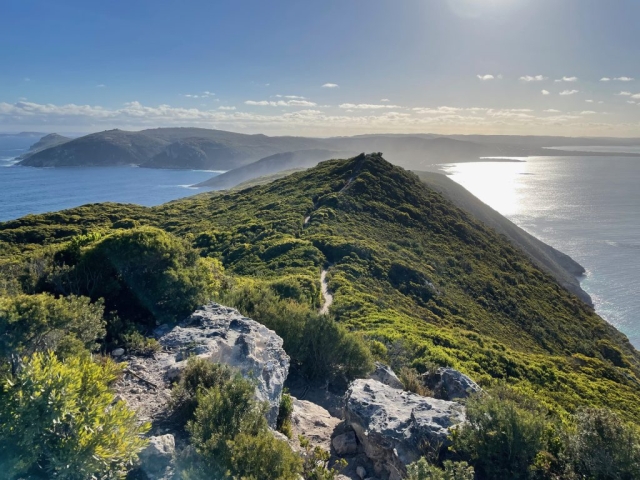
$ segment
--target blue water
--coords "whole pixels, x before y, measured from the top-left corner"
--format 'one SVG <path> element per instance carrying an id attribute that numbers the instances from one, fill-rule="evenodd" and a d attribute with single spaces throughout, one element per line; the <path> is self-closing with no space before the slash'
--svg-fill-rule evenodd
<path id="1" fill-rule="evenodd" d="M 569 255 L 585 267 L 587 273 L 580 285 L 593 299 L 597 312 L 629 337 L 636 348 L 640 348 L 640 158 L 624 157 L 532 157 L 521 163 L 509 163 L 485 162 L 447 165 L 442 168 L 456 181 L 493 208 L 536 237 Z"/>
<path id="2" fill-rule="evenodd" d="M 220 172 L 188 170 L 153 169 L 130 167 L 47 168 L 43 169 L 13 165 L 12 158 L 0 158 L 0 221 L 14 219 L 25 215 L 49 212 L 78 206 L 89 203 L 106 202 L 134 203 L 139 205 L 152 206 L 205 191 L 189 187 L 214 176 Z"/>

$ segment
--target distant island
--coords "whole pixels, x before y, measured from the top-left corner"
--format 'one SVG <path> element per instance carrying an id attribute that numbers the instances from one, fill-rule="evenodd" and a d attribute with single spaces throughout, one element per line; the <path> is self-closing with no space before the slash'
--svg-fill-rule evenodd
<path id="1" fill-rule="evenodd" d="M 639 139 L 610 139 L 594 138 L 460 135 L 442 136 L 430 134 L 416 134 L 398 135 L 382 134 L 325 138 L 291 137 L 271 137 L 261 134 L 251 135 L 201 128 L 159 128 L 133 132 L 116 129 L 95 133 L 72 139 L 55 134 L 47 135 L 34 144 L 28 152 L 19 157 L 20 165 L 36 167 L 109 166 L 131 165 L 152 168 L 221 170 L 225 171 L 239 168 L 278 154 L 292 154 L 289 160 L 271 160 L 254 166 L 263 175 L 277 172 L 276 166 L 262 168 L 268 163 L 284 162 L 281 170 L 310 167 L 311 157 L 294 153 L 304 151 L 322 151 L 343 153 L 353 153 L 367 151 L 381 151 L 393 163 L 408 169 L 419 170 L 434 164 L 477 161 L 484 157 L 573 156 L 594 156 L 602 153 L 549 149 L 548 146 L 619 146 L 640 144 Z M 612 152 L 611 156 L 640 156 L 640 154 Z M 330 155 L 317 160 L 330 159 Z"/>

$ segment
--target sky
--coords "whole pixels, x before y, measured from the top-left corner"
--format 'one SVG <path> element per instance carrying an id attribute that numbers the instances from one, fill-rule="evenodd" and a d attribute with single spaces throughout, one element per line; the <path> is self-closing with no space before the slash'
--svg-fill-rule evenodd
<path id="1" fill-rule="evenodd" d="M 0 131 L 83 133 L 115 128 L 138 130 L 151 127 L 192 126 L 271 135 L 326 136 L 374 133 L 462 133 L 640 137 L 640 1 L 636 0 L 204 0 L 111 0 L 107 2 L 60 0 L 8 0 L 2 3 L 0 37 Z"/>

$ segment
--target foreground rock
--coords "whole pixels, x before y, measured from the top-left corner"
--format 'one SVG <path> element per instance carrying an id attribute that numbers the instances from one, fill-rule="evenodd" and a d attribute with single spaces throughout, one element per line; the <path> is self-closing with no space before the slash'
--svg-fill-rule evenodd
<path id="1" fill-rule="evenodd" d="M 368 458 L 373 462 L 376 474 L 385 479 L 400 480 L 406 475 L 406 465 L 418 460 L 423 454 L 425 443 L 435 448 L 447 445 L 451 428 L 465 420 L 464 409 L 458 403 L 422 396 L 394 388 L 372 379 L 354 380 L 346 394 L 345 413 L 346 421 L 353 429 Z"/>
<path id="2" fill-rule="evenodd" d="M 425 373 L 422 377 L 426 387 L 432 391 L 435 398 L 446 400 L 464 399 L 472 394 L 480 391 L 481 389 L 471 378 L 454 369 L 446 367 L 440 367 L 434 372 Z"/>
<path id="3" fill-rule="evenodd" d="M 331 438 L 334 431 L 341 420 L 331 415 L 327 410 L 320 406 L 311 402 L 304 400 L 300 400 L 294 397 L 293 402 L 292 425 L 294 442 L 298 440 L 298 435 L 302 435 L 307 438 L 313 447 L 317 446 L 327 451 L 331 451 Z"/>
<path id="4" fill-rule="evenodd" d="M 140 466 L 141 470 L 144 472 L 149 480 L 158 480 L 167 478 L 171 478 L 173 465 L 173 458 L 175 451 L 175 441 L 174 436 L 170 434 L 165 435 L 149 437 L 149 443 L 145 449 L 139 454 Z"/>
<path id="5" fill-rule="evenodd" d="M 218 363 L 228 364 L 256 381 L 256 399 L 269 402 L 270 406 L 267 418 L 271 426 L 275 426 L 284 382 L 289 371 L 289 358 L 282 347 L 282 339 L 264 326 L 241 315 L 237 310 L 212 303 L 197 310 L 181 324 L 172 328 L 160 327 L 154 333 L 163 350 L 152 358 L 140 357 L 125 358 L 129 365 L 122 380 L 117 386 L 118 394 L 132 407 L 137 410 L 141 420 L 153 421 L 165 414 L 170 396 L 171 381 L 177 378 L 186 365 L 189 356 L 194 355 Z"/>

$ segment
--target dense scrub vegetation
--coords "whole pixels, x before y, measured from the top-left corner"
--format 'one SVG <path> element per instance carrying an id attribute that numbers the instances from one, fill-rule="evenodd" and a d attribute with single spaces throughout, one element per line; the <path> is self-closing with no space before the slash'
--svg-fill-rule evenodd
<path id="1" fill-rule="evenodd" d="M 10 379 L 4 379 L 0 393 L 0 468 L 3 478 L 12 479 L 29 478 L 79 480 L 90 478 L 120 478 L 126 473 L 145 443 L 140 435 L 149 427 L 137 423 L 133 412 L 127 409 L 123 401 L 115 402 L 108 385 L 118 377 L 120 367 L 108 360 L 99 364 L 86 357 L 74 357 L 62 363 L 54 354 L 35 353 L 22 367 L 19 373 Z"/>
<path id="2" fill-rule="evenodd" d="M 60 358 L 77 357 L 77 352 L 123 345 L 147 353 L 157 347 L 144 337 L 155 324 L 176 321 L 208 298 L 219 299 L 277 331 L 292 359 L 292 366 L 312 380 L 326 380 L 339 385 L 369 371 L 373 357 L 392 364 L 409 384 L 416 375 L 438 365 L 456 367 L 489 389 L 504 384 L 521 400 L 499 397 L 499 405 L 470 403 L 470 419 L 476 409 L 493 419 L 485 425 L 479 413 L 475 432 L 493 431 L 495 421 L 518 429 L 519 457 L 491 463 L 496 472 L 513 471 L 515 465 L 542 465 L 548 453 L 550 476 L 561 460 L 579 474 L 589 468 L 575 455 L 592 437 L 579 416 L 608 406 L 619 419 L 639 423 L 640 356 L 626 338 L 529 261 L 527 257 L 501 237 L 423 185 L 417 177 L 384 161 L 379 155 L 362 156 L 346 161 L 331 161 L 265 185 L 225 193 L 205 194 L 152 208 L 110 204 L 91 205 L 52 214 L 32 216 L 0 224 L 0 326 L 7 372 L 16 347 L 21 355 L 45 349 L 56 351 Z M 220 467 L 207 463 L 208 452 L 225 457 L 225 468 L 233 470 L 233 459 L 250 449 L 269 453 L 287 462 L 288 454 L 263 436 L 261 423 L 234 424 L 224 431 L 206 425 L 225 405 L 228 387 L 242 397 L 238 379 L 223 373 L 202 372 L 203 388 L 185 382 L 174 399 L 206 470 Z M 497 474 L 482 462 L 488 448 L 502 448 L 513 440 L 494 435 L 475 437 L 471 430 L 460 432 L 458 450 L 485 479 Z M 334 302 L 328 316 L 316 314 L 321 304 L 320 269 L 326 268 Z M 561 438 L 562 452 L 552 449 L 549 418 L 566 423 L 578 433 Z M 263 466 L 247 466 L 246 476 L 261 475 Z M 247 420 L 260 406 L 246 404 Z M 608 425 L 606 418 L 591 423 Z M 24 323 L 34 315 L 34 326 Z"/>

